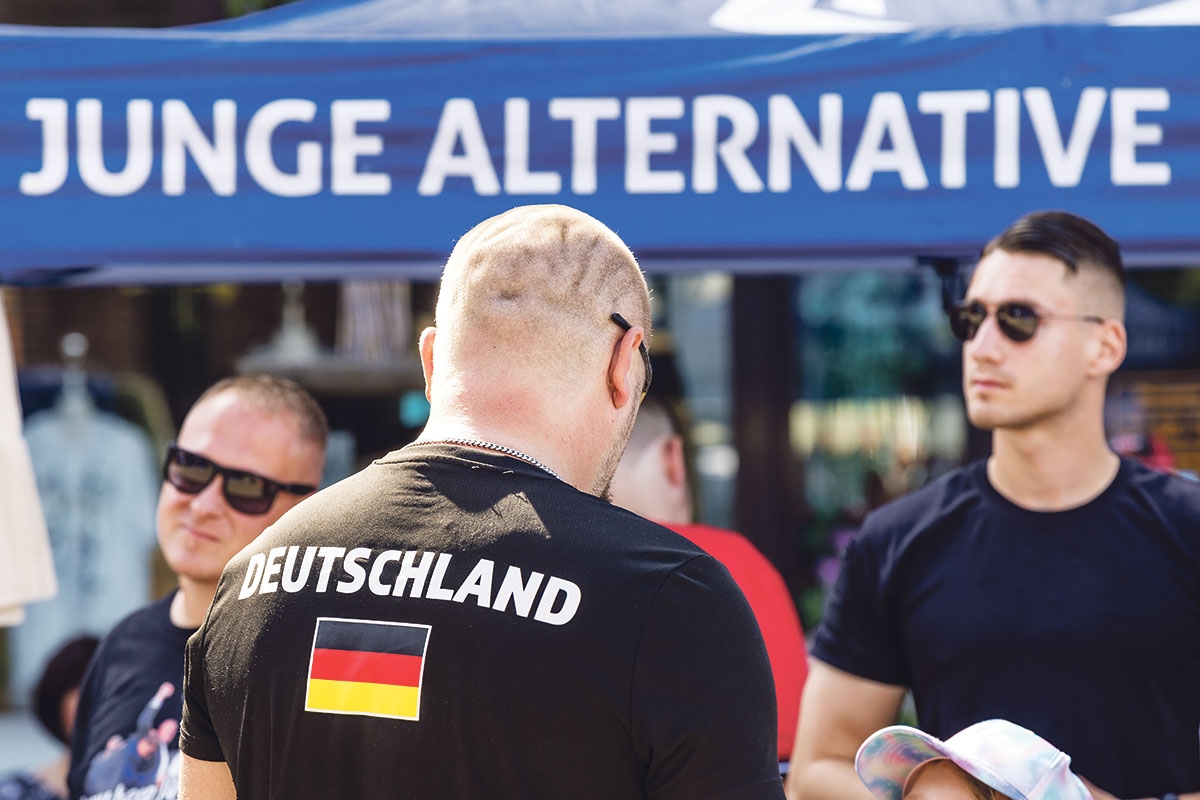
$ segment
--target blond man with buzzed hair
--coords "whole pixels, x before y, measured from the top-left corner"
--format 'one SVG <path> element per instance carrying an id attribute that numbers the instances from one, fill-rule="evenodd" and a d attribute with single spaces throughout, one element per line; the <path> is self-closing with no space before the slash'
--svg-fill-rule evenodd
<path id="1" fill-rule="evenodd" d="M 633 255 L 614 233 L 587 214 L 562 206 L 528 206 L 488 219 L 459 240 L 445 267 L 434 326 L 419 340 L 431 418 L 418 440 L 315 497 L 230 562 L 207 621 L 189 645 L 186 712 L 181 737 L 183 798 L 304 798 L 404 796 L 418 798 L 783 798 L 775 754 L 775 699 L 766 652 L 749 608 L 724 567 L 685 540 L 604 500 L 652 372 L 647 346 L 650 318 L 648 290 Z"/>
<path id="2" fill-rule="evenodd" d="M 290 380 L 270 375 L 242 375 L 220 380 L 204 392 L 191 407 L 165 457 L 156 519 L 157 539 L 165 562 L 177 578 L 178 589 L 120 620 L 100 643 L 80 689 L 68 781 L 70 797 L 84 800 L 139 796 L 151 789 L 158 800 L 175 799 L 180 758 L 175 738 L 181 720 L 185 644 L 204 620 L 226 563 L 282 515 L 316 491 L 322 477 L 328 428 L 324 412 L 308 392 Z"/>
<path id="3" fill-rule="evenodd" d="M 441 402 L 432 403 L 430 420 L 420 439 L 471 438 L 486 424 L 490 435 L 523 452 L 547 455 L 569 484 L 603 497 L 628 437 L 643 386 L 649 383 L 649 360 L 643 361 L 651 319 L 648 290 L 632 254 L 615 234 L 586 215 L 563 206 L 521 207 L 480 224 L 459 241 L 446 266 L 436 310 L 437 327 L 427 329 L 420 339 L 429 396 L 436 392 Z M 611 314 L 617 313 L 632 324 L 614 348 L 614 338 L 620 329 Z M 584 366 L 611 360 L 611 369 L 584 370 Z"/>

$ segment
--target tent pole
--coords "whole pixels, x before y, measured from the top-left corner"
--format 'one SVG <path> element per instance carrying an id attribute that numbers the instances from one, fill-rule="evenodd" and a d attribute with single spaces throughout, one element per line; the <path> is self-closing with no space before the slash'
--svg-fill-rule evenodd
<path id="1" fill-rule="evenodd" d="M 776 565 L 796 597 L 802 582 L 799 545 L 799 500 L 803 493 L 789 438 L 789 415 L 797 365 L 794 350 L 793 278 L 782 276 L 755 276 L 734 278 L 731 329 L 734 437 L 739 457 L 736 500 L 738 528 Z"/>

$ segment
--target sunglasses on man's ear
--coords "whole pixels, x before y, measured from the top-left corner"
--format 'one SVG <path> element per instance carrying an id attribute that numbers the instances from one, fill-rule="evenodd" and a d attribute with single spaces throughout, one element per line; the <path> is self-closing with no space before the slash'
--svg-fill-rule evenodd
<path id="1" fill-rule="evenodd" d="M 648 391 L 653 377 L 653 372 L 647 347 L 643 336 L 642 340 L 639 344 L 639 348 L 640 354 L 644 363 L 644 380 L 642 392 L 643 398 Z M 620 313 L 615 312 L 610 315 L 610 319 L 624 330 L 629 331 L 632 326 Z"/>

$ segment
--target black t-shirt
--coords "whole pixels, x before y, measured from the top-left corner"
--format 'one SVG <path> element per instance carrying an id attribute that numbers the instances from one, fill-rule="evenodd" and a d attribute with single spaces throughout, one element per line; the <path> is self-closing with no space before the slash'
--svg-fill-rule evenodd
<path id="1" fill-rule="evenodd" d="M 987 482 L 985 461 L 972 464 L 876 511 L 846 553 L 839 578 L 811 647 L 812 656 L 837 668 L 868 679 L 912 688 L 921 727 L 942 738 L 985 718 L 1005 718 L 1034 730 L 1071 756 L 1074 771 L 1121 798 L 1200 791 L 1200 486 L 1124 460 L 1113 483 L 1099 497 L 1077 509 L 1048 513 L 1030 512 L 1007 501 Z"/>
<path id="2" fill-rule="evenodd" d="M 188 645 L 187 699 L 181 746 L 190 757 L 228 762 L 241 798 L 408 797 L 421 798 L 783 798 L 775 751 L 775 699 L 769 664 L 752 612 L 721 564 L 672 532 L 583 493 L 518 460 L 447 445 L 427 445 L 399 451 L 301 504 L 229 563 L 206 623 Z"/>
<path id="3" fill-rule="evenodd" d="M 170 622 L 169 611 L 174 593 L 127 616 L 105 636 L 93 657 L 82 684 L 71 750 L 71 764 L 68 780 L 71 797 L 134 798 L 141 800 L 173 800 L 177 795 L 179 722 L 182 716 L 184 651 L 191 629 L 178 628 Z"/>

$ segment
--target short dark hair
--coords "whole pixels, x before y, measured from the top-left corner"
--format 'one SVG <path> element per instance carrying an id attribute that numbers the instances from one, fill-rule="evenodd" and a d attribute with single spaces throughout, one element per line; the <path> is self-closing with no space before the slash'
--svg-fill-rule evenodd
<path id="1" fill-rule="evenodd" d="M 54 737 L 65 744 L 70 744 L 70 732 L 64 729 L 62 714 L 62 701 L 71 690 L 80 686 L 87 667 L 99 643 L 95 636 L 82 635 L 65 642 L 48 661 L 33 691 L 33 703 L 35 715 L 43 727 Z"/>
<path id="2" fill-rule="evenodd" d="M 1037 211 L 1021 217 L 985 246 L 982 255 L 986 256 L 997 249 L 1012 253 L 1038 253 L 1050 256 L 1063 262 L 1073 275 L 1081 269 L 1094 269 L 1111 277 L 1122 288 L 1125 282 L 1125 271 L 1118 244 L 1099 227 L 1088 220 L 1065 211 Z"/>
<path id="3" fill-rule="evenodd" d="M 328 424 L 326 416 L 319 404 L 308 391 L 292 380 L 274 375 L 256 374 L 227 377 L 216 382 L 202 393 L 192 408 L 218 394 L 228 391 L 236 391 L 258 408 L 271 413 L 286 411 L 293 415 L 299 426 L 301 436 L 323 448 L 326 444 L 328 435 Z"/>

